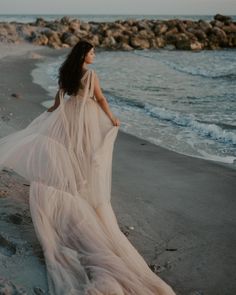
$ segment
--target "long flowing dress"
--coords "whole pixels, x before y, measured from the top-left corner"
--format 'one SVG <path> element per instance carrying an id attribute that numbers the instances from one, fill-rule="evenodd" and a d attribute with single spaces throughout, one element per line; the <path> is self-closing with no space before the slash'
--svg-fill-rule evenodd
<path id="1" fill-rule="evenodd" d="M 119 127 L 113 126 L 111 121 L 98 104 L 94 95 L 94 70 L 88 69 L 82 77 L 82 85 L 77 94 L 65 99 L 63 89 L 59 90 L 60 106 L 52 112 L 45 111 L 36 118 L 25 128 L 0 139 L 0 169 L 6 167 L 11 168 L 30 182 L 29 205 L 35 231 L 43 250 L 47 269 L 47 276 L 50 295 L 175 295 L 173 289 L 153 272 L 142 257 L 119 228 L 116 217 L 110 204 L 111 192 L 111 176 L 113 147 Z"/>

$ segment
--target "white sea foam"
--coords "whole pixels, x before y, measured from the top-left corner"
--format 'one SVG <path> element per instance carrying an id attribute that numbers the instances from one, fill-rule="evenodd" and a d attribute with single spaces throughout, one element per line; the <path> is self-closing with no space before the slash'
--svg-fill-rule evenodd
<path id="1" fill-rule="evenodd" d="M 197 55 L 190 52 L 146 51 L 136 52 L 98 52 L 93 66 L 100 78 L 101 85 L 114 113 L 121 119 L 121 130 L 134 135 L 171 150 L 188 155 L 228 163 L 233 163 L 236 156 L 236 124 L 235 120 L 236 114 L 235 84 L 229 79 L 209 79 L 201 76 L 184 73 L 181 75 L 180 71 L 175 71 L 165 63 L 166 60 L 170 62 L 185 60 L 192 63 L 188 65 L 191 69 L 198 68 L 202 70 L 213 68 L 208 62 L 209 58 L 218 59 L 218 69 L 214 68 L 214 75 L 218 75 L 220 67 L 222 68 L 220 74 L 222 74 L 226 59 L 235 61 L 231 51 L 225 52 L 208 52 Z M 54 99 L 57 87 L 57 71 L 64 58 L 57 58 L 38 65 L 33 74 L 34 82 L 42 85 Z M 43 102 L 44 107 L 51 107 L 53 100 Z"/>
<path id="2" fill-rule="evenodd" d="M 208 124 L 200 122 L 198 122 L 194 116 L 176 112 L 174 111 L 163 108 L 157 107 L 151 107 L 150 105 L 146 104 L 145 106 L 145 110 L 153 116 L 159 119 L 169 121 L 173 124 L 177 124 L 176 125 L 190 128 L 194 131 L 198 132 L 200 135 L 210 137 L 213 139 L 218 140 L 225 143 L 228 143 L 236 145 L 236 129 L 234 132 L 226 130 L 223 129 L 215 124 Z"/>

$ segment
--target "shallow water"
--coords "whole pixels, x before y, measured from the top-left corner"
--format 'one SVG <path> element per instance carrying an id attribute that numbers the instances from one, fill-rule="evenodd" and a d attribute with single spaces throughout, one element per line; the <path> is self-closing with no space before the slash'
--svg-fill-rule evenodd
<path id="1" fill-rule="evenodd" d="M 183 154 L 220 161 L 227 163 L 233 163 L 236 158 L 236 59 L 235 50 L 204 51 L 199 52 L 162 50 L 136 50 L 132 52 L 112 51 L 105 51 L 101 52 L 97 51 L 95 63 L 89 67 L 96 69 L 101 85 L 113 111 L 121 119 L 121 130 L 137 136 L 156 144 Z M 58 67 L 66 56 L 61 56 L 58 60 L 52 58 L 41 64 L 33 71 L 34 82 L 41 84 L 54 98 L 57 88 L 57 75 Z M 50 106 L 52 102 L 43 102 L 46 107 Z"/>

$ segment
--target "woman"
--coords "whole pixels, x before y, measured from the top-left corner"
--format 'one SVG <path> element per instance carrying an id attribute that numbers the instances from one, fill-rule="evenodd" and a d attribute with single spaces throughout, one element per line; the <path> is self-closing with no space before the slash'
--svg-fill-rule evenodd
<path id="1" fill-rule="evenodd" d="M 88 69 L 88 64 L 92 63 L 95 55 L 93 46 L 88 41 L 80 41 L 73 48 L 60 68 L 58 82 L 60 86 L 56 96 L 54 105 L 35 119 L 24 129 L 1 139 L 0 144 L 0 167 L 9 167 L 30 181 L 30 192 L 29 197 L 30 211 L 37 236 L 44 252 L 50 294 L 54 295 L 135 295 L 174 295 L 172 288 L 150 270 L 145 261 L 121 231 L 110 203 L 111 191 L 112 153 L 120 122 L 112 113 L 100 87 L 99 80 L 94 70 Z M 63 97 L 66 93 L 70 96 L 67 100 Z"/>
<path id="2" fill-rule="evenodd" d="M 66 88 L 68 83 L 71 88 L 75 87 L 75 91 L 78 90 L 79 82 L 73 77 L 77 77 L 79 71 L 81 73 L 88 70 L 87 64 L 92 64 L 95 57 L 95 51 L 93 46 L 89 43 L 85 41 L 85 42 L 80 41 L 73 49 L 61 68 L 60 67 L 60 71 L 59 84 L 63 87 L 64 83 Z M 97 75 L 95 73 L 94 82 L 94 94 L 97 101 L 102 108 L 111 120 L 113 125 L 117 126 L 121 125 L 119 119 L 115 118 L 111 112 L 105 96 L 103 95 Z M 86 54 L 85 58 L 82 58 L 77 68 L 74 68 L 75 72 L 72 72 L 73 67 L 71 65 L 76 63 L 78 56 L 83 56 L 84 52 L 82 52 L 82 44 L 83 44 Z M 60 103 L 59 98 L 59 90 L 56 96 L 54 105 L 47 111 L 51 112 L 58 107 Z M 72 79 L 68 78 L 72 75 Z"/>

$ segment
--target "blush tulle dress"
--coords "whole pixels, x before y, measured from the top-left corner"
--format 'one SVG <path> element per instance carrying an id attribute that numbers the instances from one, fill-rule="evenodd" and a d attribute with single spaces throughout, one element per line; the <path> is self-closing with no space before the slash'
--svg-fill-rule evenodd
<path id="1" fill-rule="evenodd" d="M 169 295 L 174 295 L 172 288 L 154 273 L 119 228 L 116 217 L 110 204 L 111 194 L 112 156 L 114 143 L 119 127 L 113 126 L 111 121 L 98 104 L 93 94 L 95 73 L 93 69 L 87 69 L 82 78 L 82 86 L 77 94 L 65 100 L 62 88 L 59 90 L 60 106 L 52 112 L 45 111 L 37 117 L 25 128 L 0 139 L 0 169 L 6 167 L 11 168 L 30 182 L 29 205 L 35 231 L 43 250 L 47 271 L 48 286 L 51 295 Z"/>

